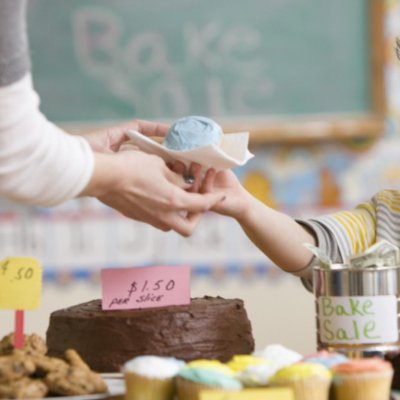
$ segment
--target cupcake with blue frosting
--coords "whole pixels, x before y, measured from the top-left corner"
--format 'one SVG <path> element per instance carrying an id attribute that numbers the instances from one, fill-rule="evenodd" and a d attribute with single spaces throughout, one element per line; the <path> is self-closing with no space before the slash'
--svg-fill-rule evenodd
<path id="1" fill-rule="evenodd" d="M 330 352 L 326 350 L 321 350 L 314 354 L 307 356 L 303 358 L 303 362 L 308 363 L 312 363 L 321 364 L 330 369 L 335 366 L 339 364 L 345 363 L 349 361 L 348 357 L 342 354 L 334 352 Z"/>
<path id="2" fill-rule="evenodd" d="M 227 365 L 218 360 L 201 359 L 197 359 L 187 363 L 186 367 L 189 368 L 195 369 L 195 368 L 211 370 L 212 371 L 221 373 L 227 375 L 232 376 L 234 375 L 234 371 Z"/>
<path id="3" fill-rule="evenodd" d="M 200 400 L 200 392 L 206 390 L 238 391 L 242 389 L 241 383 L 235 378 L 232 370 L 222 364 L 211 364 L 204 362 L 198 363 L 194 362 L 193 364 L 190 363 L 178 373 L 176 380 L 177 396 L 179 400 Z"/>
<path id="4" fill-rule="evenodd" d="M 189 116 L 176 120 L 171 126 L 164 139 L 163 143 L 166 148 L 177 151 L 184 151 L 213 144 L 220 144 L 223 134 L 222 127 L 212 120 L 212 119 L 200 116 Z"/>

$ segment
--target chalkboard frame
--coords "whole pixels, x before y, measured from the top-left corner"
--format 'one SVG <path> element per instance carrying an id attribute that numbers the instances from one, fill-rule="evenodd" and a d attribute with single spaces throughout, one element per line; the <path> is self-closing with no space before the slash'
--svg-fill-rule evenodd
<path id="1" fill-rule="evenodd" d="M 245 120 L 241 118 L 236 121 L 228 120 L 222 122 L 225 132 L 244 130 L 250 131 L 250 144 L 278 143 L 299 144 L 320 141 L 362 139 L 371 139 L 380 137 L 384 133 L 386 102 L 384 79 L 384 3 L 380 0 L 367 0 L 367 6 L 369 33 L 366 39 L 369 43 L 369 73 L 371 82 L 370 91 L 370 109 L 363 115 L 339 115 L 327 116 L 319 115 L 296 117 L 261 119 L 251 119 Z"/>

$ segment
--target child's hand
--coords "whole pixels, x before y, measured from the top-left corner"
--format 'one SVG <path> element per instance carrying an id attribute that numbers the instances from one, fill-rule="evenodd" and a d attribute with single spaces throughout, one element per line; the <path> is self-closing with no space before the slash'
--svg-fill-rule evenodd
<path id="1" fill-rule="evenodd" d="M 244 188 L 231 170 L 226 170 L 216 173 L 214 169 L 209 169 L 206 173 L 199 190 L 200 193 L 225 193 L 225 199 L 215 204 L 211 209 L 211 211 L 240 220 L 245 216 L 250 206 L 251 196 Z"/>
<path id="2" fill-rule="evenodd" d="M 188 169 L 180 162 L 176 162 L 169 167 L 175 172 L 185 177 L 187 183 L 189 179 L 192 185 L 188 191 L 195 193 L 223 193 L 225 196 L 224 200 L 217 202 L 211 209 L 211 211 L 240 220 L 245 217 L 245 215 L 250 206 L 251 196 L 243 187 L 233 172 L 229 170 L 221 171 L 217 173 L 214 169 L 208 169 L 204 175 L 204 168 L 193 162 Z"/>

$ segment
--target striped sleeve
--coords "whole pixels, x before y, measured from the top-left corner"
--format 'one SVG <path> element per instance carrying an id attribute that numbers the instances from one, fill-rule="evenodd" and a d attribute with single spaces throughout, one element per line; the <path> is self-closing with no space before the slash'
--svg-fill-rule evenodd
<path id="1" fill-rule="evenodd" d="M 329 232 L 334 242 L 336 243 L 342 258 L 343 259 L 351 255 L 357 254 L 362 252 L 369 248 L 376 240 L 376 211 L 373 202 L 365 202 L 356 207 L 354 211 L 342 211 L 329 215 L 322 216 L 310 219 L 310 222 L 317 223 Z"/>
<path id="2" fill-rule="evenodd" d="M 376 228 L 377 236 L 376 240 L 380 240 L 384 239 L 395 245 L 400 246 L 400 191 L 390 190 L 384 190 L 375 195 L 373 199 L 373 203 L 376 210 L 377 218 Z"/>
<path id="3" fill-rule="evenodd" d="M 318 247 L 325 252 L 334 263 L 343 263 L 347 256 L 364 251 L 376 241 L 376 209 L 374 199 L 372 201 L 363 203 L 358 206 L 352 211 L 340 211 L 336 213 L 326 215 L 312 218 L 307 220 L 298 220 L 297 222 L 314 235 Z M 314 256 L 308 266 L 294 274 L 300 277 L 304 285 L 308 290 L 312 291 L 312 273 L 313 267 L 319 263 Z"/>
<path id="4" fill-rule="evenodd" d="M 360 204 L 353 211 L 341 211 L 331 214 L 317 217 L 306 220 L 301 220 L 297 221 L 313 234 L 316 240 L 318 247 L 322 250 L 330 257 L 333 262 L 338 263 L 344 262 L 348 256 L 360 253 L 365 251 L 372 245 L 378 241 L 384 239 L 395 245 L 400 247 L 400 191 L 392 190 L 383 190 L 374 195 L 371 201 Z M 296 273 L 302 280 L 307 289 L 312 290 L 312 270 L 313 266 L 317 265 L 317 261 L 314 257 L 306 268 Z"/>
<path id="5" fill-rule="evenodd" d="M 325 252 L 334 263 L 342 263 L 343 261 L 341 254 L 336 241 L 331 231 L 317 221 L 313 220 L 298 220 L 296 221 L 315 237 L 317 246 Z M 313 275 L 312 277 L 313 267 L 318 266 L 318 259 L 314 256 L 306 267 L 299 271 L 294 272 L 293 274 L 301 278 L 303 284 L 307 290 L 312 291 L 313 289 Z"/>

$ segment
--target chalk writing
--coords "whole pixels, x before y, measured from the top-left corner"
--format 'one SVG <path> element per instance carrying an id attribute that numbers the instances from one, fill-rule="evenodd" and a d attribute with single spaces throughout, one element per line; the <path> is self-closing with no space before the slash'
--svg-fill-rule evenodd
<path id="1" fill-rule="evenodd" d="M 174 40 L 167 39 L 161 28 L 154 28 L 132 33 L 127 36 L 123 20 L 110 9 L 99 6 L 90 6 L 78 10 L 73 18 L 74 45 L 78 61 L 81 67 L 88 75 L 97 79 L 117 98 L 130 105 L 140 115 L 154 115 L 170 117 L 174 115 L 183 115 L 194 109 L 199 109 L 201 104 L 206 104 L 208 108 L 204 113 L 214 115 L 224 115 L 228 109 L 238 114 L 254 111 L 255 105 L 264 104 L 273 98 L 274 88 L 269 78 L 265 76 L 267 62 L 261 51 L 262 43 L 261 32 L 247 23 L 232 25 L 228 21 L 210 20 L 201 24 L 189 21 L 183 22 L 180 30 Z M 200 71 L 196 76 L 199 84 L 192 87 L 190 83 L 192 79 L 193 71 Z M 181 53 L 177 60 L 174 48 L 179 41 Z"/>

